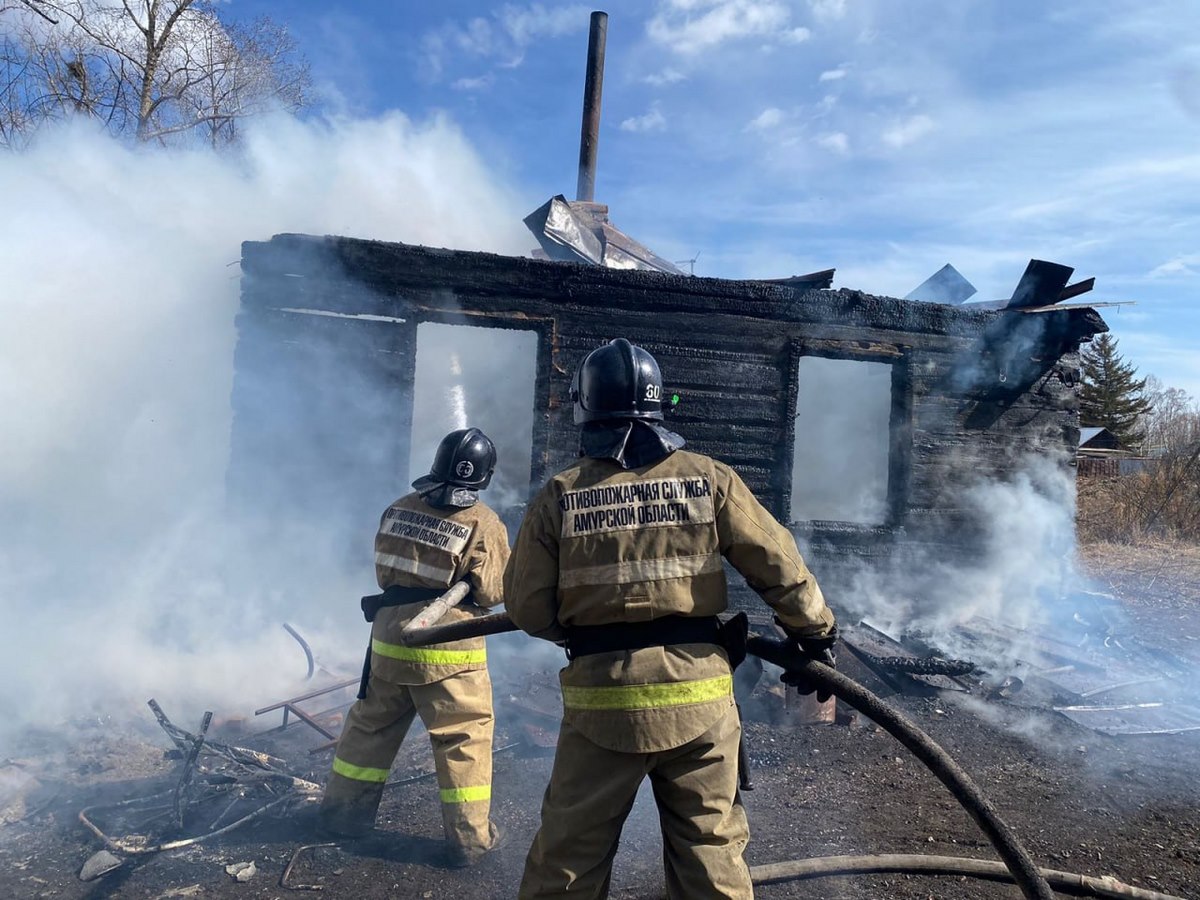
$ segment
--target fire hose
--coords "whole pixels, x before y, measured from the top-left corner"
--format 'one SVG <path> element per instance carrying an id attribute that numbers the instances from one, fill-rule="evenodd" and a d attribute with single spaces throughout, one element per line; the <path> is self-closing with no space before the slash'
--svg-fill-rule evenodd
<path id="1" fill-rule="evenodd" d="M 992 843 L 1009 875 L 1027 900 L 1055 900 L 1046 876 L 1065 875 L 1078 880 L 1084 877 L 1040 870 L 1018 838 L 968 774 L 935 742 L 913 722 L 888 705 L 879 697 L 849 677 L 807 657 L 790 641 L 751 634 L 746 647 L 749 653 L 802 677 L 809 683 L 833 694 L 875 722 L 911 751 L 950 791 Z M 415 630 L 405 635 L 405 643 L 414 646 L 446 642 L 519 630 L 506 614 L 493 614 L 470 620 Z M 795 861 L 757 868 L 757 875 L 765 882 L 818 874 L 813 868 L 820 861 Z M 957 870 L 962 874 L 981 874 L 967 869 L 971 863 L 988 861 L 962 860 L 968 867 Z M 1135 893 L 1124 892 L 1097 896 L 1140 896 Z M 1081 879 L 1071 884 L 1085 889 L 1090 886 Z M 994 868 L 982 877 L 997 878 L 997 872 Z M 1109 879 L 1091 879 L 1098 884 Z"/>
<path id="2" fill-rule="evenodd" d="M 793 673 L 801 675 L 809 682 L 829 691 L 881 726 L 913 753 L 950 791 L 990 840 L 1023 895 L 1030 900 L 1053 900 L 1054 894 L 1027 850 L 972 779 L 945 751 L 916 725 L 873 693 L 844 674 L 804 656 L 795 645 L 787 641 L 752 635 L 748 642 L 748 652 Z"/>
<path id="3" fill-rule="evenodd" d="M 1013 881 L 1012 875 L 1001 862 L 989 860 L 919 854 L 880 854 L 857 856 L 836 856 L 787 861 L 749 867 L 753 884 L 773 884 L 807 878 L 857 874 L 895 873 L 968 876 L 992 881 Z M 1073 895 L 1132 900 L 1185 900 L 1180 897 L 1125 884 L 1109 876 L 1094 877 L 1041 867 L 1038 871 L 1054 889 Z"/>

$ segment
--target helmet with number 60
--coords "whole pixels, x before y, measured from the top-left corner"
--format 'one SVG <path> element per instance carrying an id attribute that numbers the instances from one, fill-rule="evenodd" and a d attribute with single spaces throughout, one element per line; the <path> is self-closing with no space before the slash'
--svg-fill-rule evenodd
<path id="1" fill-rule="evenodd" d="M 574 423 L 579 424 L 598 421 L 625 419 L 663 420 L 663 392 L 661 372 L 655 359 L 649 352 L 623 338 L 619 338 L 590 352 L 576 370 L 571 387 L 571 398 L 574 404 Z"/>

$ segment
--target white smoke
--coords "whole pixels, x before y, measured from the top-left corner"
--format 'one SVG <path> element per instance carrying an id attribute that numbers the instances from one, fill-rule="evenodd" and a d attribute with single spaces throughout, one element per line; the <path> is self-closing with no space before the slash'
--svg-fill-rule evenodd
<path id="1" fill-rule="evenodd" d="M 304 674 L 303 656 L 279 626 L 282 618 L 299 619 L 346 642 L 328 650 L 334 656 L 363 639 L 356 598 L 374 589 L 372 572 L 347 572 L 331 561 L 321 581 L 264 584 L 262 559 L 280 548 L 246 546 L 220 514 L 228 448 L 241 240 L 264 240 L 277 232 L 332 233 L 516 254 L 525 249 L 519 200 L 494 180 L 460 131 L 444 117 L 418 123 L 394 112 L 376 119 L 304 122 L 283 116 L 248 127 L 245 150 L 238 158 L 119 144 L 81 121 L 43 132 L 27 152 L 0 156 L 0 544 L 0 591 L 5 617 L 0 636 L 0 723 L 55 723 L 82 712 L 111 710 L 156 696 L 166 704 L 227 708 L 277 696 Z M 367 533 L 379 510 L 363 510 Z"/>
<path id="2" fill-rule="evenodd" d="M 980 524 L 979 551 L 968 558 L 954 557 L 948 549 L 906 554 L 902 564 L 893 569 L 864 571 L 855 579 L 851 593 L 853 606 L 873 625 L 890 634 L 921 633 L 947 656 L 959 655 L 1002 674 L 1014 669 L 1023 650 L 1019 641 L 965 644 L 956 627 L 980 619 L 1016 630 L 1052 627 L 1065 596 L 1082 585 L 1074 569 L 1074 479 L 1057 454 L 1048 451 L 1015 459 L 1011 474 L 1004 478 L 980 478 L 961 490 L 962 510 Z"/>
<path id="3" fill-rule="evenodd" d="M 882 524 L 886 519 L 889 466 L 892 389 L 891 366 L 884 363 L 805 356 L 798 361 L 797 380 L 796 422 L 792 466 L 791 520 L 826 520 L 873 525 Z"/>
<path id="4" fill-rule="evenodd" d="M 409 480 L 428 472 L 436 447 L 445 433 L 471 425 L 482 429 L 496 445 L 498 457 L 496 473 L 482 499 L 496 510 L 525 502 L 530 492 L 531 457 L 533 440 L 537 338 L 535 331 L 423 322 L 417 328 L 413 418 Z"/>

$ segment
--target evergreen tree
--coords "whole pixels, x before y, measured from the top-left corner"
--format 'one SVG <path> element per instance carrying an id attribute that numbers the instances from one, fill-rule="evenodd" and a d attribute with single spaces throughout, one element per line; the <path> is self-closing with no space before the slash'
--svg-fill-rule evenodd
<path id="1" fill-rule="evenodd" d="M 1081 350 L 1082 383 L 1079 396 L 1081 425 L 1105 427 L 1115 434 L 1123 446 L 1130 448 L 1138 446 L 1146 436 L 1140 422 L 1153 405 L 1144 394 L 1146 379 L 1136 379 L 1136 367 L 1123 359 L 1117 348 L 1117 340 L 1108 333 L 1102 333 Z"/>

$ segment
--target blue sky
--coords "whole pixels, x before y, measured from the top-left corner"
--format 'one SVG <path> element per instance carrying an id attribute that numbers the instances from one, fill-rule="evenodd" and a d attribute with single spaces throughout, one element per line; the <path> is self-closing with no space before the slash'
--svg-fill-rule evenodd
<path id="1" fill-rule="evenodd" d="M 1049 4 L 1024 0 L 617 0 L 602 6 L 610 15 L 597 192 L 616 224 L 671 260 L 697 257 L 696 274 L 724 277 L 775 277 L 837 266 L 836 285 L 901 296 L 949 261 L 979 288 L 977 299 L 1007 298 L 1031 256 L 1072 265 L 1078 278 L 1096 275 L 1095 302 L 1136 300 L 1138 305 L 1103 310 L 1126 355 L 1142 369 L 1200 397 L 1200 6 L 1162 0 L 1078 0 Z M 453 120 L 488 162 L 497 179 L 536 207 L 555 192 L 573 196 L 589 6 L 566 3 L 227 0 L 232 16 L 268 15 L 289 26 L 312 65 L 320 102 L 314 112 L 369 116 L 395 108 L 418 120 L 441 113 Z"/>

